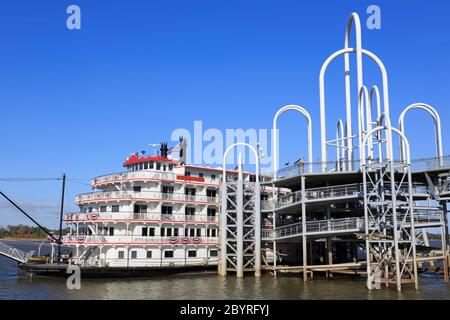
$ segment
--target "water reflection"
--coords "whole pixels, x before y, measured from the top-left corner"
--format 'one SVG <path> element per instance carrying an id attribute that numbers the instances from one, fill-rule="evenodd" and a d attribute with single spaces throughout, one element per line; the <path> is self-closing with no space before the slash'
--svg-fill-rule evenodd
<path id="1" fill-rule="evenodd" d="M 335 277 L 332 281 L 317 277 L 305 283 L 299 274 L 287 276 L 282 274 L 275 277 L 268 274 L 263 275 L 260 279 L 249 276 L 238 279 L 234 277 L 221 277 L 215 274 L 171 276 L 148 278 L 102 279 L 81 279 L 81 290 L 67 290 L 65 279 L 55 278 L 35 278 L 31 279 L 19 277 L 15 262 L 0 256 L 0 299 L 147 299 L 160 299 L 165 300 L 180 299 L 279 299 L 283 300 L 292 299 L 437 299 L 450 299 L 450 287 L 444 284 L 441 275 L 437 278 L 433 275 L 423 275 L 420 279 L 420 290 L 416 292 L 412 285 L 404 287 L 404 292 L 400 294 L 396 292 L 395 286 L 372 291 L 366 290 L 364 278 L 350 278 L 346 279 Z"/>

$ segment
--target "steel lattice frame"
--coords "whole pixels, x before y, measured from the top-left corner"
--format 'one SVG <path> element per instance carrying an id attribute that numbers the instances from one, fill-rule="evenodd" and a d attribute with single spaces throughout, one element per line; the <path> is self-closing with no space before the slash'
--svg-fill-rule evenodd
<path id="1" fill-rule="evenodd" d="M 260 200 L 259 163 L 258 154 L 253 147 L 245 143 L 236 143 L 228 148 L 224 154 L 221 193 L 221 211 L 220 252 L 221 260 L 219 266 L 219 274 L 226 275 L 228 271 L 235 272 L 237 277 L 243 277 L 245 271 L 254 271 L 256 276 L 261 276 L 261 223 Z M 240 144 L 247 147 L 254 153 L 256 161 L 256 182 L 244 181 L 242 169 L 242 153 L 238 157 L 238 175 L 236 181 L 227 176 L 226 171 L 226 157 L 229 151 Z"/>

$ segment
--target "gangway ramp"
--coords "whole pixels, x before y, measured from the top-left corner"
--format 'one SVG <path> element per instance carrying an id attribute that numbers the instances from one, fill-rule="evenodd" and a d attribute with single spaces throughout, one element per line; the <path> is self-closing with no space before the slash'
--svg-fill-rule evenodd
<path id="1" fill-rule="evenodd" d="M 3 242 L 0 242 L 0 255 L 2 255 L 9 258 L 14 260 L 20 263 L 25 263 L 27 262 L 30 255 L 30 254 L 9 245 Z"/>

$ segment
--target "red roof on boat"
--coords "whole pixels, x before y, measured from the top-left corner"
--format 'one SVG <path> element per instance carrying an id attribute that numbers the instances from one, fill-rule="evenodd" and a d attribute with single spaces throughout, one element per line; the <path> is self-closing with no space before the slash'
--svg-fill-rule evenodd
<path id="1" fill-rule="evenodd" d="M 145 157 L 134 154 L 135 155 L 130 156 L 123 164 L 124 168 L 125 167 L 139 163 L 154 161 L 157 161 L 169 163 L 177 163 L 177 161 L 175 160 L 159 156 L 151 156 Z"/>

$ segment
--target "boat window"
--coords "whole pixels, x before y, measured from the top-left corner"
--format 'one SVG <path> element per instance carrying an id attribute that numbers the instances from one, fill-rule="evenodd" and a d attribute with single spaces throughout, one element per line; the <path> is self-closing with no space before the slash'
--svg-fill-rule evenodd
<path id="1" fill-rule="evenodd" d="M 148 164 L 146 161 L 144 164 L 144 170 L 147 170 L 148 168 Z"/>
<path id="2" fill-rule="evenodd" d="M 201 178 L 205 177 L 204 176 L 204 175 L 201 171 L 199 174 L 200 179 Z"/>
<path id="3" fill-rule="evenodd" d="M 109 230 L 109 236 L 114 236 L 114 227 L 110 227 Z"/>
<path id="4" fill-rule="evenodd" d="M 149 169 L 154 169 L 154 162 L 150 162 L 149 165 Z"/>
<path id="5" fill-rule="evenodd" d="M 152 251 L 150 250 L 149 249 L 146 253 L 146 257 L 149 259 L 152 258 Z"/>
<path id="6" fill-rule="evenodd" d="M 215 180 L 216 178 L 216 174 L 211 174 L 211 180 Z"/>
<path id="7" fill-rule="evenodd" d="M 218 230 L 214 229 L 210 229 L 211 231 L 211 237 L 216 237 L 216 231 Z"/>
<path id="8" fill-rule="evenodd" d="M 169 171 L 172 171 L 173 169 L 173 164 L 169 164 L 168 167 Z"/>
<path id="9" fill-rule="evenodd" d="M 207 197 L 216 197 L 216 190 L 212 189 L 207 189 Z"/>
<path id="10" fill-rule="evenodd" d="M 113 205 L 112 208 L 112 212 L 119 212 L 119 205 Z"/>
<path id="11" fill-rule="evenodd" d="M 131 250 L 131 259 L 137 259 L 137 251 L 133 250 L 132 252 Z"/>
<path id="12" fill-rule="evenodd" d="M 165 165 L 163 165 L 163 171 L 166 171 L 167 170 L 167 166 Z"/>
<path id="13" fill-rule="evenodd" d="M 165 228 L 163 227 L 161 227 L 160 234 L 161 236 L 165 236 Z"/>
<path id="14" fill-rule="evenodd" d="M 201 236 L 201 229 L 196 229 L 196 236 L 199 237 Z"/>
<path id="15" fill-rule="evenodd" d="M 217 257 L 218 253 L 218 251 L 216 250 L 210 250 L 210 257 Z"/>
<path id="16" fill-rule="evenodd" d="M 160 162 L 156 162 L 156 170 L 160 170 L 161 166 L 161 163 Z"/>
<path id="17" fill-rule="evenodd" d="M 172 207 L 170 206 L 162 206 L 161 209 L 161 213 L 164 214 L 170 214 L 168 215 L 172 214 Z"/>
<path id="18" fill-rule="evenodd" d="M 195 250 L 188 250 L 188 257 L 193 258 L 191 257 L 196 257 L 197 255 L 197 251 Z"/>
<path id="19" fill-rule="evenodd" d="M 93 207 L 89 207 L 88 210 L 89 213 L 92 213 L 93 209 Z"/>
<path id="20" fill-rule="evenodd" d="M 214 208 L 208 208 L 207 211 L 207 216 L 213 217 L 216 216 L 216 209 Z"/>
<path id="21" fill-rule="evenodd" d="M 153 237 L 154 235 L 155 237 L 155 228 L 153 227 L 149 227 L 148 230 L 148 235 Z"/>
<path id="22" fill-rule="evenodd" d="M 124 259 L 124 251 L 118 251 L 118 259 Z"/>
<path id="23" fill-rule="evenodd" d="M 107 210 L 107 206 L 101 206 L 100 208 L 100 212 L 106 212 Z"/>
<path id="24" fill-rule="evenodd" d="M 133 189 L 134 192 L 141 192 L 141 186 L 134 186 Z"/>
<path id="25" fill-rule="evenodd" d="M 148 231 L 147 227 L 142 227 L 142 236 L 147 236 L 148 235 Z"/>
<path id="26" fill-rule="evenodd" d="M 139 170 L 142 170 L 143 168 L 143 163 L 140 163 L 139 166 Z"/>
<path id="27" fill-rule="evenodd" d="M 192 237 L 196 236 L 195 235 L 195 229 L 189 229 L 190 235 Z"/>
<path id="28" fill-rule="evenodd" d="M 179 229 L 178 228 L 174 228 L 174 236 L 178 236 L 179 234 Z"/>
<path id="29" fill-rule="evenodd" d="M 172 236 L 172 229 L 171 228 L 167 228 L 167 236 L 170 236 L 168 237 Z"/>
<path id="30" fill-rule="evenodd" d="M 172 258 L 174 257 L 174 253 L 173 250 L 165 250 L 164 253 L 164 257 L 167 258 Z"/>
<path id="31" fill-rule="evenodd" d="M 185 176 L 189 176 L 192 174 L 188 171 L 186 171 L 185 174 Z"/>
<path id="32" fill-rule="evenodd" d="M 185 207 L 185 215 L 194 215 L 195 213 L 195 207 Z"/>
<path id="33" fill-rule="evenodd" d="M 165 193 L 174 193 L 174 189 L 173 186 L 162 186 L 162 192 Z"/>

